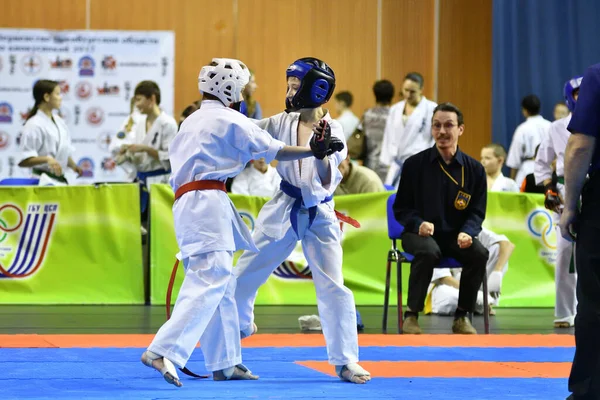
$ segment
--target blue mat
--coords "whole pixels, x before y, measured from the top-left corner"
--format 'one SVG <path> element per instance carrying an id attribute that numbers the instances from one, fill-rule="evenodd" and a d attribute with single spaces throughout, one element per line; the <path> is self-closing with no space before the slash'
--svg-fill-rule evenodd
<path id="1" fill-rule="evenodd" d="M 177 388 L 167 384 L 156 371 L 143 366 L 139 361 L 142 349 L 0 349 L 0 366 L 3 372 L 0 376 L 0 399 L 256 399 L 439 399 L 520 399 L 565 399 L 567 379 L 512 379 L 505 378 L 483 379 L 451 378 L 375 378 L 366 385 L 353 385 L 294 363 L 303 360 L 325 360 L 325 348 L 260 348 L 244 349 L 244 360 L 255 373 L 261 376 L 260 381 L 216 382 L 209 380 L 197 380 L 182 376 L 183 388 Z M 374 361 L 391 360 L 456 361 L 526 361 L 563 362 L 572 360 L 573 348 L 461 348 L 363 347 L 360 359 Z M 204 373 L 201 350 L 196 350 L 189 365 L 195 372 Z"/>

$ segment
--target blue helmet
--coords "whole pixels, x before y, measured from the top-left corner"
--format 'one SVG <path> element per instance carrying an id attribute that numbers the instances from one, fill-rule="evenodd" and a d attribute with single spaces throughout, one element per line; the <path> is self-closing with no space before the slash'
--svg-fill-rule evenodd
<path id="1" fill-rule="evenodd" d="M 316 108 L 327 102 L 333 93 L 335 86 L 335 75 L 333 70 L 324 62 L 316 58 L 308 57 L 297 60 L 288 67 L 286 71 L 286 79 L 290 77 L 297 77 L 301 82 L 300 87 L 296 93 L 291 99 L 286 98 L 286 112 L 296 111 L 305 108 Z"/>
<path id="2" fill-rule="evenodd" d="M 574 92 L 579 89 L 583 76 L 579 76 L 571 79 L 565 83 L 564 88 L 564 95 L 568 109 L 572 112 L 575 108 L 576 101 L 574 97 Z"/>

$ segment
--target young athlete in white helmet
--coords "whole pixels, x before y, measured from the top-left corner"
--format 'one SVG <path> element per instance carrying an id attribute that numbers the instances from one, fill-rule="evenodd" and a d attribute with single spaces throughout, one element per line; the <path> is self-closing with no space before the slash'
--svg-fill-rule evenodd
<path id="1" fill-rule="evenodd" d="M 230 59 L 214 59 L 211 64 L 202 68 L 199 77 L 199 89 L 204 94 L 201 108 L 186 119 L 170 145 L 169 155 L 172 171 L 170 183 L 176 195 L 173 210 L 176 236 L 180 251 L 178 258 L 184 262 L 185 276 L 171 318 L 161 327 L 142 358 L 144 364 L 159 371 L 168 383 L 182 387 L 175 366 L 184 367 L 199 340 L 208 370 L 213 372 L 213 380 L 258 379 L 241 362 L 240 332 L 234 295 L 237 283 L 232 270 L 234 252 L 241 249 L 256 251 L 256 247 L 246 226 L 225 191 L 225 180 L 241 172 L 250 160 L 264 157 L 269 163 L 274 159 L 285 161 L 312 157 L 313 151 L 305 147 L 287 146 L 251 122 L 248 118 L 229 107 L 243 100 L 242 92 L 249 79 L 249 70 L 241 61 Z M 319 135 L 321 146 L 329 139 L 323 135 Z"/>
<path id="2" fill-rule="evenodd" d="M 295 248 L 297 241 L 301 239 L 304 254 L 310 266 L 316 291 L 319 313 L 326 342 L 329 363 L 335 366 L 336 372 L 341 379 L 355 383 L 367 383 L 371 375 L 358 364 L 357 321 L 353 294 L 344 284 L 342 272 L 342 254 L 340 225 L 333 206 L 332 196 L 342 177 L 337 166 L 346 158 L 347 152 L 343 147 L 345 142 L 343 129 L 322 106 L 332 95 L 335 85 L 334 71 L 322 61 L 315 58 L 302 58 L 291 64 L 286 71 L 287 84 L 286 111 L 269 118 L 257 122 L 260 127 L 265 129 L 275 138 L 291 145 L 301 145 L 315 147 L 313 131 L 331 131 L 331 144 L 326 147 L 344 150 L 330 154 L 315 151 L 315 159 L 279 162 L 276 168 L 282 178 L 280 189 L 271 201 L 264 205 L 259 214 L 253 237 L 259 249 L 259 253 L 244 252 L 237 263 L 235 271 L 238 281 L 235 297 L 237 303 L 243 337 L 253 334 L 257 329 L 254 323 L 254 303 L 258 289 Z"/>

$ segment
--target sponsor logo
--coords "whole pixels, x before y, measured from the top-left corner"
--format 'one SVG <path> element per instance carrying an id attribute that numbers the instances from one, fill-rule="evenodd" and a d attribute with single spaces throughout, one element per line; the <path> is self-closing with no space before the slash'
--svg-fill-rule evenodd
<path id="1" fill-rule="evenodd" d="M 97 126 L 103 123 L 104 119 L 104 112 L 101 108 L 97 107 L 92 107 L 86 111 L 86 118 L 87 122 L 91 125 Z"/>
<path id="2" fill-rule="evenodd" d="M 7 132 L 0 131 L 0 150 L 2 150 L 8 147 L 10 142 L 10 137 Z"/>
<path id="3" fill-rule="evenodd" d="M 101 163 L 101 167 L 103 171 L 110 172 L 114 171 L 116 168 L 116 164 L 115 160 L 109 157 L 104 157 Z"/>
<path id="4" fill-rule="evenodd" d="M 75 92 L 78 99 L 84 100 L 88 99 L 92 96 L 93 92 L 93 88 L 92 84 L 86 81 L 80 81 L 75 87 Z"/>
<path id="5" fill-rule="evenodd" d="M 539 255 L 549 263 L 555 263 L 557 252 L 556 231 L 552 216 L 548 210 L 542 208 L 531 211 L 527 217 L 527 228 L 530 235 L 538 240 L 542 246 Z"/>
<path id="6" fill-rule="evenodd" d="M 92 178 L 94 175 L 94 163 L 92 159 L 88 157 L 84 157 L 79 160 L 77 164 L 82 170 L 82 177 Z"/>
<path id="7" fill-rule="evenodd" d="M 39 55 L 33 54 L 29 54 L 31 55 L 26 55 L 22 57 L 21 62 L 21 67 L 24 73 L 31 76 L 36 75 L 40 73 L 42 69 L 42 60 Z"/>
<path id="8" fill-rule="evenodd" d="M 12 123 L 13 117 L 13 109 L 10 103 L 4 102 L 0 102 L 0 123 Z"/>
<path id="9" fill-rule="evenodd" d="M 115 58 L 112 56 L 105 56 L 102 61 L 101 64 L 103 70 L 106 71 L 115 71 L 117 66 L 117 62 Z"/>
<path id="10" fill-rule="evenodd" d="M 87 76 L 91 77 L 95 75 L 94 74 L 95 62 L 93 58 L 89 56 L 85 56 L 81 58 L 80 59 L 78 63 L 79 69 L 79 75 L 82 76 Z"/>
<path id="11" fill-rule="evenodd" d="M 107 151 L 109 147 L 112 140 L 112 136 L 110 132 L 104 132 L 100 134 L 99 134 L 97 138 L 97 143 L 99 148 L 104 151 Z"/>
<path id="12" fill-rule="evenodd" d="M 50 60 L 50 67 L 53 69 L 71 69 L 73 64 L 72 59 L 67 58 L 63 59 L 58 56 L 54 60 Z"/>
<path id="13" fill-rule="evenodd" d="M 115 96 L 120 94 L 120 89 L 118 85 L 111 85 L 109 86 L 106 82 L 103 86 L 99 87 L 97 87 L 97 91 L 98 95 L 111 95 Z"/>
<path id="14" fill-rule="evenodd" d="M 58 213 L 58 203 L 29 203 L 25 209 L 10 203 L 0 204 L 0 279 L 18 279 L 31 278 L 40 270 L 44 263 L 46 254 L 52 240 L 53 229 Z"/>

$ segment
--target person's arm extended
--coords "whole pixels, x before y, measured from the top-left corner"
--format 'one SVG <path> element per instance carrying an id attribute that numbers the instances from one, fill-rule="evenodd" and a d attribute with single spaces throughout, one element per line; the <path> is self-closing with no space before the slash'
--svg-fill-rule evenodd
<path id="1" fill-rule="evenodd" d="M 313 156 L 313 152 L 310 148 L 295 146 L 285 146 L 277 152 L 275 159 L 279 161 L 291 161 L 306 158 Z"/>
<path id="2" fill-rule="evenodd" d="M 515 248 L 515 246 L 512 242 L 503 240 L 498 243 L 499 249 L 498 259 L 494 267 L 494 271 L 502 271 L 504 266 L 507 263 Z"/>
<path id="3" fill-rule="evenodd" d="M 448 276 L 441 278 L 434 283 L 441 285 L 446 285 L 454 288 L 459 289 L 460 285 L 460 283 L 457 279 L 452 276 Z"/>

